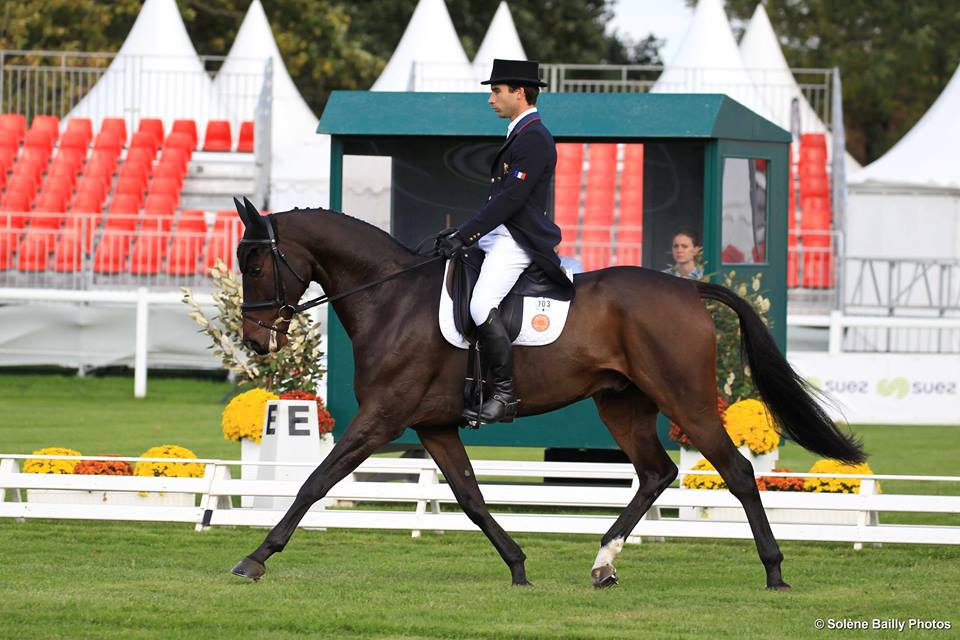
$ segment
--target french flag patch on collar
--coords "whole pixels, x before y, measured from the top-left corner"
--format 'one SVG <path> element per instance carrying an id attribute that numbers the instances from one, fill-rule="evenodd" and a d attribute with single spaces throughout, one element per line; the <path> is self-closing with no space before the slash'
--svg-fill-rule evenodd
<path id="1" fill-rule="evenodd" d="M 515 171 L 514 173 L 514 177 L 520 180 L 525 180 L 527 176 L 528 175 L 524 172 L 520 171 Z"/>

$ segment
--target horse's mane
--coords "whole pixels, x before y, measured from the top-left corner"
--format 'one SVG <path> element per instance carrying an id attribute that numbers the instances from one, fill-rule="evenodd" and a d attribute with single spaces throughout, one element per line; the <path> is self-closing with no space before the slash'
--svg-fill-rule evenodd
<path id="1" fill-rule="evenodd" d="M 348 226 L 355 227 L 358 234 L 370 234 L 385 241 L 392 247 L 400 251 L 407 256 L 414 256 L 417 254 L 408 248 L 391 235 L 378 227 L 365 221 L 345 213 L 338 212 L 317 207 L 318 208 L 305 208 L 295 209 L 288 211 L 273 213 L 272 215 L 278 217 L 296 214 L 334 215 L 338 221 L 346 222 Z M 367 241 L 371 241 L 368 237 Z"/>

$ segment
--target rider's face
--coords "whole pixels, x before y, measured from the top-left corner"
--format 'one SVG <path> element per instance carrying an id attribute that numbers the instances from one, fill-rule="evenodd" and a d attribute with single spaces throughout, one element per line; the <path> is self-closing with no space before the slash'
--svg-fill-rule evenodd
<path id="1" fill-rule="evenodd" d="M 491 91 L 488 102 L 499 117 L 512 120 L 524 110 L 527 106 L 525 98 L 525 92 L 519 88 L 515 91 L 511 92 L 509 86 L 504 84 L 495 84 L 491 86 Z"/>

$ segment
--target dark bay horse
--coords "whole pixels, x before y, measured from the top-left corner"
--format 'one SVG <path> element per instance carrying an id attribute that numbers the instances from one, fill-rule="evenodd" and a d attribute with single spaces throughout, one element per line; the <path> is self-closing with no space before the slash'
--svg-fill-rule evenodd
<path id="1" fill-rule="evenodd" d="M 546 412 L 593 397 L 602 420 L 637 471 L 640 488 L 603 538 L 591 575 L 596 588 L 617 583 L 613 562 L 628 535 L 661 492 L 675 480 L 678 470 L 658 440 L 655 424 L 658 409 L 679 424 L 717 470 L 745 510 L 766 575 L 767 588 L 789 589 L 781 574 L 782 556 L 763 509 L 751 466 L 728 438 L 717 410 L 714 321 L 701 300 L 709 298 L 731 307 L 739 317 L 745 353 L 757 388 L 783 435 L 818 455 L 857 463 L 865 458 L 859 443 L 839 429 L 810 396 L 809 390 L 780 353 L 766 327 L 746 301 L 722 286 L 684 279 L 638 267 L 623 266 L 576 275 L 576 296 L 560 339 L 547 346 L 515 349 L 515 375 L 521 416 Z M 234 574 L 259 580 L 270 555 L 282 551 L 309 508 L 374 452 L 401 435 L 406 427 L 412 427 L 441 470 L 463 511 L 489 538 L 511 571 L 513 585 L 528 585 L 522 549 L 490 516 L 459 435 L 467 353 L 448 344 L 438 329 L 439 292 L 444 263 L 437 261 L 331 303 L 352 341 L 359 411 L 331 452 L 304 483 L 291 507 L 258 548 L 232 569 Z M 332 297 L 425 261 L 384 232 L 358 219 L 324 210 L 301 210 L 262 216 L 250 205 L 237 205 L 246 228 L 238 250 L 246 311 L 243 327 L 244 341 L 260 354 L 283 347 L 290 311 L 313 280 Z"/>

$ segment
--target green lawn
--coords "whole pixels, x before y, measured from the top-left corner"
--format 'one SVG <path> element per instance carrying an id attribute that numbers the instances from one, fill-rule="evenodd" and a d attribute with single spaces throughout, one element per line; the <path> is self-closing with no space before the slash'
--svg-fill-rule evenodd
<path id="1" fill-rule="evenodd" d="M 960 584 L 960 548 L 887 546 L 854 552 L 849 545 L 785 543 L 784 577 L 795 586 L 791 593 L 773 593 L 763 590 L 763 573 L 751 541 L 674 541 L 627 546 L 617 563 L 622 584 L 613 590 L 595 591 L 588 576 L 598 543 L 595 537 L 527 534 L 516 536 L 528 556 L 527 569 L 535 588 L 511 588 L 507 569 L 482 535 L 465 533 L 426 534 L 418 541 L 399 531 L 299 531 L 286 551 L 270 560 L 267 576 L 256 584 L 228 575 L 230 567 L 261 540 L 264 531 L 252 529 L 218 529 L 198 534 L 181 525 L 27 521 L 24 525 L 0 520 L 0 613 L 4 638 L 34 638 L 493 638 L 824 638 L 814 627 L 816 619 L 916 618 L 952 621 L 954 631 L 904 634 L 844 631 L 842 638 L 952 637 L 960 620 L 950 584 Z"/>
<path id="2" fill-rule="evenodd" d="M 510 588 L 508 571 L 485 538 L 478 533 L 427 533 L 417 541 L 402 531 L 299 531 L 286 551 L 271 560 L 265 579 L 253 585 L 228 575 L 229 568 L 263 539 L 264 529 L 217 529 L 197 534 L 188 526 L 170 524 L 0 520 L 0 638 L 374 637 L 379 638 L 684 638 L 807 638 L 838 632 L 815 630 L 815 620 L 885 618 L 951 620 L 952 631 L 904 632 L 842 631 L 843 637 L 955 637 L 960 618 L 949 584 L 960 584 L 960 548 L 887 545 L 855 552 L 846 544 L 783 542 L 785 578 L 796 587 L 790 594 L 767 593 L 752 541 L 673 540 L 627 547 L 617 563 L 622 585 L 600 593 L 591 589 L 588 575 L 599 542 L 595 536 L 517 535 L 526 553 L 533 589 Z M 151 377 L 148 399 L 133 400 L 130 377 L 85 378 L 0 372 L 0 451 L 28 453 L 43 446 L 67 446 L 87 454 L 114 453 L 133 456 L 157 444 L 181 444 L 203 457 L 239 458 L 239 446 L 222 438 L 218 420 L 231 386 L 223 382 Z M 955 474 L 960 428 L 863 426 L 857 428 L 872 455 L 870 465 L 879 473 Z M 471 452 L 477 458 L 543 459 L 540 450 L 478 447 Z M 815 457 L 788 444 L 781 451 L 781 465 L 806 471 Z M 957 493 L 959 486 L 899 483 L 896 490 Z"/>

